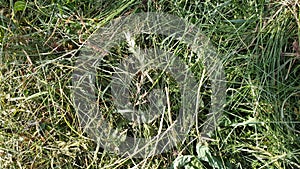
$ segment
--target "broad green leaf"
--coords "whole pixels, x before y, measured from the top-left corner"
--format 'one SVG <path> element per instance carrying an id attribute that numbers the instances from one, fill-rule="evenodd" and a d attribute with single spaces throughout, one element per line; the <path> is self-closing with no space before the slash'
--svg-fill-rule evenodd
<path id="1" fill-rule="evenodd" d="M 25 10 L 26 6 L 26 2 L 22 1 L 16 1 L 14 5 L 14 10 L 15 12 L 20 11 L 21 11 Z"/>

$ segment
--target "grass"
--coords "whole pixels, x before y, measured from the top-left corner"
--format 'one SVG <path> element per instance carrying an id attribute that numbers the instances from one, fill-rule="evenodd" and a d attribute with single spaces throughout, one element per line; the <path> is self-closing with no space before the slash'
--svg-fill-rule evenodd
<path id="1" fill-rule="evenodd" d="M 0 168 L 169 168 L 279 168 L 300 168 L 300 86 L 299 43 L 300 37 L 299 4 L 298 0 L 270 1 L 263 0 L 251 1 L 239 1 L 235 0 L 207 2 L 174 0 L 132 1 L 81 1 L 77 0 L 27 1 L 10 1 L 0 1 L 0 41 L 1 45 L 0 84 Z M 211 134 L 210 140 L 201 139 L 199 131 L 206 116 L 202 115 L 198 119 L 199 124 L 192 128 L 184 143 L 174 147 L 171 151 L 145 159 L 138 159 L 114 154 L 104 150 L 84 133 L 77 118 L 71 96 L 72 85 L 71 81 L 76 58 L 83 44 L 95 31 L 115 18 L 145 11 L 156 12 L 163 12 L 178 16 L 194 24 L 208 37 L 222 59 L 226 75 L 227 84 L 225 109 L 216 129 Z M 133 127 L 132 130 L 147 137 L 157 132 L 156 123 L 149 125 Z M 122 117 L 106 111 L 113 125 L 120 128 L 131 127 Z M 202 91 L 204 105 L 209 105 L 210 90 Z M 187 56 L 185 47 L 177 44 L 178 56 Z M 147 36 L 151 42 L 159 44 L 164 37 Z M 201 80 L 202 69 L 196 65 L 193 72 Z M 176 95 L 176 87 L 170 86 L 170 94 Z M 125 51 L 114 54 L 123 55 Z M 204 106 L 202 112 L 208 112 Z M 209 86 L 209 80 L 204 82 Z M 172 110 L 177 108 L 175 103 Z"/>

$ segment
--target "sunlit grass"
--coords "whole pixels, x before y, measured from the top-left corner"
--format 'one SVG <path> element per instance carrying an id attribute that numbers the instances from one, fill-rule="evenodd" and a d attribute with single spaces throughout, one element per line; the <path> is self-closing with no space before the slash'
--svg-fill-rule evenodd
<path id="1" fill-rule="evenodd" d="M 300 121 L 300 89 L 299 40 L 300 36 L 299 1 L 275 1 L 269 2 L 261 0 L 241 3 L 235 0 L 223 2 L 208 2 L 167 0 L 139 1 L 56 1 L 48 2 L 38 1 L 0 1 L 0 41 L 1 45 L 0 82 L 0 168 L 165 168 L 178 165 L 208 168 L 216 167 L 223 168 L 300 168 Z M 200 133 L 204 115 L 199 116 L 199 126 L 193 128 L 184 143 L 180 144 L 169 152 L 146 159 L 136 159 L 114 154 L 103 149 L 82 132 L 74 107 L 71 96 L 72 85 L 71 80 L 76 57 L 84 42 L 98 29 L 118 17 L 144 11 L 163 12 L 179 16 L 196 25 L 208 37 L 222 59 L 226 75 L 227 91 L 226 107 L 218 126 L 209 139 L 201 139 Z M 209 85 L 207 90 L 203 92 L 204 106 L 209 103 Z M 110 116 L 112 123 L 122 125 L 122 118 Z M 200 76 L 201 67 L 194 66 L 195 74 Z M 212 161 L 208 161 L 198 152 L 205 152 Z M 186 50 L 178 50 L 179 55 L 183 56 L 187 55 Z M 155 36 L 149 36 L 153 42 L 158 42 Z"/>

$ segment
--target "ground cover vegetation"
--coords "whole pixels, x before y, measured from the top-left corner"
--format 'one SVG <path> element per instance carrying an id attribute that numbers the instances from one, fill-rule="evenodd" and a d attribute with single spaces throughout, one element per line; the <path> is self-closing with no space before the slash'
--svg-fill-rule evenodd
<path id="1" fill-rule="evenodd" d="M 1 0 L 0 5 L 0 71 L 0 168 L 275 168 L 281 169 L 290 168 L 300 168 L 300 51 L 299 47 L 300 31 L 300 3 L 296 0 L 230 0 L 226 1 L 170 0 L 123 0 L 119 1 L 103 0 L 26 0 Z M 200 91 L 203 96 L 202 111 L 196 124 L 191 130 L 185 141 L 168 152 L 144 159 L 133 158 L 129 156 L 117 155 L 102 149 L 82 131 L 71 97 L 72 83 L 72 74 L 75 68 L 74 63 L 84 42 L 97 30 L 117 18 L 140 12 L 162 12 L 178 16 L 197 26 L 210 41 L 222 58 L 226 79 L 226 106 L 215 130 L 209 134 L 209 139 L 202 139 L 199 134 L 210 102 L 209 80 L 205 81 L 206 88 Z M 134 126 L 121 116 L 111 112 L 111 106 L 100 105 L 110 123 L 118 129 L 130 128 L 130 133 L 145 137 L 156 135 L 159 122 L 155 121 L 143 126 Z M 176 82 L 168 75 L 161 76 L 160 70 L 149 70 L 149 76 L 159 79 L 156 87 L 169 85 L 171 100 L 171 112 L 178 110 L 178 88 Z M 147 34 L 136 38 L 138 43 L 148 46 L 162 45 L 166 37 Z M 180 58 L 184 60 L 188 53 L 188 47 L 174 41 L 166 44 L 172 45 Z M 129 52 L 126 45 L 119 45 L 106 57 L 122 57 Z M 192 60 L 184 61 L 191 66 L 196 78 L 201 79 L 203 65 L 196 63 Z M 99 71 L 99 84 L 109 85 L 109 80 Z M 146 81 L 143 90 L 148 90 L 154 85 Z M 175 120 L 177 115 L 172 115 L 169 120 Z M 109 98 L 109 93 L 103 97 Z M 165 122 L 165 127 L 171 124 Z"/>

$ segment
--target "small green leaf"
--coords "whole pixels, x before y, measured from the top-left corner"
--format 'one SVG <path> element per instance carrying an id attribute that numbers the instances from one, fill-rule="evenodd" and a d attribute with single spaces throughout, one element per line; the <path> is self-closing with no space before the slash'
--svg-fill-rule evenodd
<path id="1" fill-rule="evenodd" d="M 180 156 L 176 158 L 173 162 L 172 167 L 171 165 L 170 169 L 177 169 L 181 168 L 188 169 L 203 169 L 203 166 L 201 162 L 196 156 L 190 155 L 183 155 L 185 156 Z"/>
<path id="2" fill-rule="evenodd" d="M 173 162 L 173 167 L 171 168 L 176 169 L 178 169 L 176 168 L 182 167 L 191 162 L 193 160 L 191 159 L 195 157 L 191 155 L 186 155 L 184 156 L 180 156 L 176 158 Z"/>
<path id="3" fill-rule="evenodd" d="M 26 6 L 26 2 L 22 1 L 16 1 L 14 5 L 14 10 L 15 12 L 20 11 L 21 11 L 25 10 Z"/>
<path id="4" fill-rule="evenodd" d="M 203 161 L 206 161 L 211 167 L 219 169 L 223 169 L 224 168 L 221 160 L 218 158 L 211 155 L 208 145 L 197 144 L 196 149 L 198 156 L 199 159 Z"/>
<path id="5" fill-rule="evenodd" d="M 197 144 L 196 149 L 198 156 L 200 159 L 206 161 L 207 159 L 207 154 L 211 155 L 210 154 L 209 149 L 207 145 L 205 145 Z"/>

